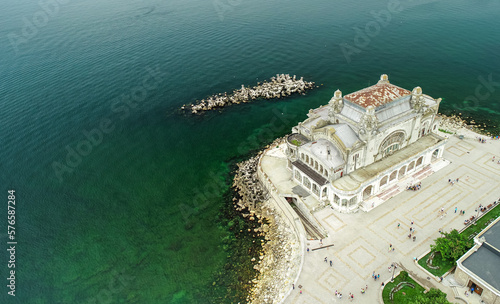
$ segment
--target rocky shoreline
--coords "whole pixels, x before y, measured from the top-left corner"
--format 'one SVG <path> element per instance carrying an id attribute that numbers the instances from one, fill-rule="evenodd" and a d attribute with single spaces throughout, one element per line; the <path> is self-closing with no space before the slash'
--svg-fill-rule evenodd
<path id="1" fill-rule="evenodd" d="M 447 116 L 443 114 L 439 114 L 441 119 L 440 124 L 440 128 L 447 131 L 451 133 L 455 133 L 462 128 L 473 131 L 473 132 L 491 137 L 495 137 L 492 133 L 485 128 L 487 128 L 486 124 L 479 124 L 472 120 L 468 121 L 460 116 L 455 115 Z"/>
<path id="2" fill-rule="evenodd" d="M 304 81 L 302 76 L 299 80 L 295 75 L 291 76 L 288 74 L 277 74 L 276 76 L 271 78 L 269 82 L 258 83 L 256 87 L 246 88 L 243 84 L 239 90 L 235 90 L 229 94 L 226 92 L 222 94 L 220 93 L 198 101 L 193 104 L 183 105 L 181 108 L 182 111 L 189 111 L 193 114 L 199 114 L 207 111 L 225 107 L 234 104 L 246 103 L 258 99 L 277 99 L 289 96 L 293 94 L 304 94 L 306 91 L 314 88 L 315 84 L 316 83 Z"/>
<path id="3" fill-rule="evenodd" d="M 251 262 L 255 262 L 254 267 L 258 272 L 257 276 L 250 282 L 252 286 L 247 297 L 247 303 L 279 303 L 289 289 L 294 278 L 295 269 L 290 261 L 294 260 L 294 257 L 299 255 L 299 246 L 292 245 L 300 243 L 290 226 L 283 218 L 281 214 L 269 203 L 270 195 L 262 184 L 257 175 L 259 160 L 263 153 L 261 150 L 257 155 L 246 161 L 239 163 L 234 179 L 233 187 L 235 188 L 238 198 L 233 198 L 234 207 L 246 218 L 252 221 L 257 220 L 261 227 L 253 229 L 266 239 L 262 244 L 262 248 L 258 260 L 253 257 Z M 279 139 L 269 146 L 275 146 Z"/>

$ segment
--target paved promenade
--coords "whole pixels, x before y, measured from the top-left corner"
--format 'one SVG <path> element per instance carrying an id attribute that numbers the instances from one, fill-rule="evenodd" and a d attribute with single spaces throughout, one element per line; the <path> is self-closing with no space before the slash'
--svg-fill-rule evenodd
<path id="1" fill-rule="evenodd" d="M 476 214 L 475 210 L 479 204 L 487 205 L 500 198 L 500 164 L 496 164 L 500 156 L 500 140 L 489 140 L 485 143 L 480 143 L 476 138 L 477 134 L 464 130 L 460 132 L 466 136 L 462 141 L 454 136 L 450 137 L 443 156 L 447 162 L 441 162 L 399 181 L 398 190 L 409 184 L 421 181 L 422 189 L 418 191 L 399 191 L 392 197 L 376 198 L 373 209 L 370 204 L 354 214 L 342 214 L 328 208 L 312 213 L 329 233 L 328 238 L 322 240 L 323 248 L 334 243 L 334 246 L 312 251 L 322 246 L 318 240 L 306 240 L 306 247 L 310 248 L 310 252 L 304 252 L 305 258 L 304 265 L 295 287 L 284 303 L 339 303 L 348 301 L 349 292 L 354 294 L 354 303 L 381 303 L 381 282 L 390 280 L 393 273 L 387 269 L 394 262 L 400 264 L 416 275 L 417 280 L 423 282 L 429 287 L 439 288 L 448 294 L 448 299 L 453 303 L 464 303 L 455 300 L 448 281 L 442 284 L 432 279 L 414 263 L 413 258 L 421 256 L 439 235 L 439 230 L 448 231 L 464 227 L 464 219 Z M 292 193 L 291 188 L 296 185 L 291 179 L 291 173 L 285 169 L 286 161 L 283 154 L 277 150 L 264 156 L 261 166 L 282 194 Z M 415 229 L 416 242 L 409 239 L 410 227 Z M 479 303 L 479 295 L 466 298 L 471 303 Z M 343 294 L 342 300 L 334 296 L 336 289 Z M 459 210 L 465 210 L 465 216 L 455 213 L 455 206 Z M 438 213 L 443 207 L 447 215 L 442 218 Z M 376 282 L 372 277 L 373 271 L 381 277 Z M 452 185 L 447 180 L 459 178 L 459 182 Z M 364 295 L 360 292 L 365 286 L 369 286 Z M 391 243 L 394 251 L 389 250 Z M 428 175 L 430 169 L 435 172 Z M 495 163 L 491 160 L 495 156 Z"/>

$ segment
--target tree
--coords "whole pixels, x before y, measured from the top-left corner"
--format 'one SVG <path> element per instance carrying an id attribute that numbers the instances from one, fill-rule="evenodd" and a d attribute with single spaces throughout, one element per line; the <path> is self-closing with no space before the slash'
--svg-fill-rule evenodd
<path id="1" fill-rule="evenodd" d="M 451 304 L 446 298 L 446 293 L 445 293 L 438 289 L 432 288 L 425 294 L 421 294 L 417 295 L 414 299 L 409 302 L 409 304 Z"/>
<path id="2" fill-rule="evenodd" d="M 443 232 L 441 237 L 434 240 L 435 244 L 431 245 L 431 250 L 435 251 L 440 253 L 443 259 L 455 262 L 472 247 L 474 243 L 473 240 L 469 240 L 465 235 L 461 234 L 456 230 L 453 230 L 449 233 Z"/>

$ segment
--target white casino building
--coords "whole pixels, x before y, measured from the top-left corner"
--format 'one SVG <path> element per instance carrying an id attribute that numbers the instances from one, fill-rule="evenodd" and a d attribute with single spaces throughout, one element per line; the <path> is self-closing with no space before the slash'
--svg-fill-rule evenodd
<path id="1" fill-rule="evenodd" d="M 442 157 L 446 139 L 437 135 L 438 122 L 436 117 L 441 99 L 435 99 L 422 93 L 422 89 L 417 87 L 410 91 L 389 83 L 388 76 L 383 74 L 377 84 L 344 96 L 338 89 L 327 105 L 309 111 L 307 119 L 293 128 L 287 139 L 288 169 L 292 171 L 293 179 L 318 200 L 330 203 L 337 210 L 343 212 L 351 212 L 356 210 L 362 202 L 394 185 L 397 180 L 414 173 Z"/>

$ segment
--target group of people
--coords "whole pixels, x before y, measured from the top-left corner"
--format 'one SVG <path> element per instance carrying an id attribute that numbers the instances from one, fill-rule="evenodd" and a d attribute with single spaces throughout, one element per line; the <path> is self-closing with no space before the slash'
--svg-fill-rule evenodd
<path id="1" fill-rule="evenodd" d="M 421 181 L 419 184 L 413 185 L 407 187 L 407 190 L 414 190 L 412 191 L 420 190 L 421 186 Z"/>
<path id="2" fill-rule="evenodd" d="M 342 293 L 341 293 L 336 290 L 335 291 L 335 296 L 339 298 L 340 299 L 342 299 Z M 352 301 L 354 299 L 354 295 L 351 293 L 349 293 L 348 298 Z M 364 293 L 364 292 L 365 291 L 361 292 Z"/>
<path id="3" fill-rule="evenodd" d="M 413 235 L 416 233 L 416 229 L 413 226 L 414 222 L 415 221 L 411 220 L 411 227 L 409 228 L 410 232 L 410 234 L 408 236 L 409 239 L 411 239 L 413 238 L 414 243 L 416 240 L 416 236 Z M 399 226 L 398 227 L 399 229 Z"/>
<path id="4" fill-rule="evenodd" d="M 449 179 L 448 182 L 453 186 L 455 182 L 458 183 L 459 182 L 459 178 L 453 180 L 451 179 Z"/>

